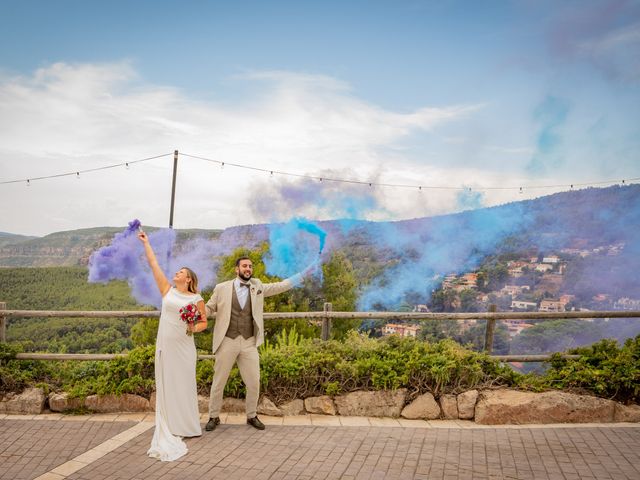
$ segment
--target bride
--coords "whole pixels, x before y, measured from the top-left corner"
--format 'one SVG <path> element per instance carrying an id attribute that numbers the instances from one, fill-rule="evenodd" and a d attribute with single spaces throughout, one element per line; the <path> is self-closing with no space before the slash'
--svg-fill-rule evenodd
<path id="1" fill-rule="evenodd" d="M 196 374 L 196 365 L 197 355 L 192 334 L 204 330 L 207 324 L 203 299 L 197 292 L 197 276 L 188 268 L 181 268 L 173 278 L 173 287 L 160 268 L 146 233 L 140 231 L 137 235 L 144 247 L 145 254 L 162 297 L 162 306 L 156 343 L 155 364 L 156 402 L 155 429 L 150 449 L 146 453 L 151 457 L 165 461 L 173 461 L 186 454 L 188 450 L 181 437 L 193 437 L 202 435 L 197 397 Z M 200 321 L 190 326 L 181 319 L 180 310 L 184 307 L 200 311 Z"/>

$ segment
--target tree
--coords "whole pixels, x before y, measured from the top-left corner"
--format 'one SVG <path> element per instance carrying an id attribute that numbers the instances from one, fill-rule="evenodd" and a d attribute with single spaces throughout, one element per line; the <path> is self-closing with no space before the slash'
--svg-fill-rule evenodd
<path id="1" fill-rule="evenodd" d="M 357 283 L 355 274 L 351 263 L 345 255 L 339 251 L 335 251 L 330 258 L 329 261 L 322 266 L 323 276 L 322 293 L 326 301 L 332 303 L 332 307 L 334 311 L 354 311 L 356 307 L 357 295 Z M 355 319 L 352 320 L 343 319 L 332 323 L 332 337 L 339 339 L 344 338 L 347 331 L 359 328 L 361 320 Z"/>

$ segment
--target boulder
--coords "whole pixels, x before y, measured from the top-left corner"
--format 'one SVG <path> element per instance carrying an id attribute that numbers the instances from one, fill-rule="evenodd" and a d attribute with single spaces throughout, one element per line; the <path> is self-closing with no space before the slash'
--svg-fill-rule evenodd
<path id="1" fill-rule="evenodd" d="M 131 394 L 123 394 L 119 396 L 115 395 L 92 395 L 87 397 L 85 401 L 85 406 L 89 409 L 96 412 L 103 413 L 130 412 L 142 412 L 150 410 L 149 400 L 140 396 Z"/>
<path id="2" fill-rule="evenodd" d="M 533 424 L 556 423 L 591 423 L 612 422 L 614 418 L 615 401 L 588 396 L 555 391 L 551 392 L 537 393 L 501 389 L 492 391 L 483 391 L 480 395 L 475 411 L 475 422 L 481 424 Z"/>
<path id="3" fill-rule="evenodd" d="M 352 392 L 342 396 L 336 397 L 335 402 L 339 414 L 345 416 L 391 417 L 396 418 L 400 416 L 405 402 L 407 391 L 405 388 L 392 391 L 362 391 Z"/>
<path id="4" fill-rule="evenodd" d="M 326 396 L 312 397 L 306 398 L 304 401 L 304 405 L 307 412 L 314 414 L 336 415 L 336 407 L 331 397 L 324 395 Z"/>
<path id="5" fill-rule="evenodd" d="M 68 393 L 64 392 L 62 393 L 51 393 L 48 398 L 49 408 L 52 412 L 63 412 L 78 409 L 84 406 L 84 398 L 69 398 Z"/>
<path id="6" fill-rule="evenodd" d="M 208 413 L 209 409 L 209 397 L 207 396 L 198 395 L 197 397 L 198 401 L 198 407 L 199 413 Z"/>
<path id="7" fill-rule="evenodd" d="M 457 400 L 458 416 L 461 419 L 473 419 L 475 414 L 476 403 L 478 396 L 478 390 L 470 390 L 462 393 L 457 396 Z"/>
<path id="8" fill-rule="evenodd" d="M 156 391 L 153 391 L 150 396 L 149 402 L 150 404 L 150 409 L 151 411 L 155 411 L 156 409 Z"/>
<path id="9" fill-rule="evenodd" d="M 283 404 L 278 407 L 284 416 L 289 416 L 301 415 L 305 414 L 304 401 L 298 399 Z"/>
<path id="10" fill-rule="evenodd" d="M 431 393 L 426 393 L 419 396 L 402 410 L 401 415 L 403 418 L 412 419 L 436 419 L 440 418 L 441 412 L 440 407 Z"/>
<path id="11" fill-rule="evenodd" d="M 222 412 L 231 413 L 246 413 L 245 401 L 244 399 L 240 399 L 229 397 L 223 399 L 221 410 Z"/>
<path id="12" fill-rule="evenodd" d="M 458 405 L 456 395 L 447 394 L 440 397 L 440 406 L 442 413 L 442 417 L 445 419 L 458 419 Z"/>
<path id="13" fill-rule="evenodd" d="M 7 396 L 2 403 L 3 406 L 0 408 L 0 412 L 11 414 L 40 414 L 44 409 L 46 397 L 42 388 L 28 388 L 20 394 Z"/>
<path id="14" fill-rule="evenodd" d="M 614 418 L 614 422 L 640 422 L 640 405 L 635 404 L 626 406 L 622 404 L 616 403 L 615 407 Z"/>
<path id="15" fill-rule="evenodd" d="M 263 396 L 260 400 L 257 407 L 257 413 L 259 414 L 271 416 L 283 416 L 283 412 L 267 397 Z"/>

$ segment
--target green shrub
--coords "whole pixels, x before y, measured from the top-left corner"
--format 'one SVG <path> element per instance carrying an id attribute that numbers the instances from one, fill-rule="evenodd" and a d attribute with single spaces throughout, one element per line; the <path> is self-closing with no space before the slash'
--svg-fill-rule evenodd
<path id="1" fill-rule="evenodd" d="M 451 340 L 443 340 L 433 343 L 393 336 L 376 340 L 353 332 L 342 341 L 333 340 L 325 342 L 302 337 L 293 332 L 283 332 L 272 342 L 267 342 L 261 348 L 261 391 L 277 403 L 319 395 L 337 395 L 359 390 L 373 390 L 407 388 L 412 398 L 427 391 L 438 397 L 446 393 L 456 393 L 475 388 L 503 386 L 539 391 L 555 388 L 582 392 L 626 402 L 638 402 L 640 398 L 640 336 L 629 340 L 620 348 L 613 340 L 604 340 L 590 346 L 571 350 L 583 357 L 579 360 L 565 360 L 556 355 L 545 375 L 521 374 L 485 354 L 472 351 Z M 154 388 L 154 345 L 134 348 L 128 355 L 107 362 L 89 361 L 85 362 L 23 361 L 14 360 L 16 350 L 6 346 L 0 350 L 0 392 L 21 391 L 28 386 L 40 384 L 52 391 L 63 390 L 76 397 L 98 394 L 114 394 L 131 393 L 149 397 Z M 214 369 L 212 360 L 197 362 L 196 377 L 199 392 L 205 395 L 209 393 Z M 238 369 L 234 367 L 225 388 L 224 395 L 240 398 L 246 394 Z"/>
<path id="2" fill-rule="evenodd" d="M 605 339 L 586 347 L 573 349 L 569 353 L 582 355 L 581 359 L 575 360 L 562 359 L 559 354 L 555 354 L 550 367 L 544 377 L 546 384 L 553 388 L 581 391 L 627 403 L 640 401 L 640 334 L 634 338 L 626 340 L 623 346 L 619 347 L 615 340 Z"/>

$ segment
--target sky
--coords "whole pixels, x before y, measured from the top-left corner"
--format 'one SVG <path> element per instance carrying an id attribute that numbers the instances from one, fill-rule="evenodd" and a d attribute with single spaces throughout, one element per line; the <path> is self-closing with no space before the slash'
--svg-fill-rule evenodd
<path id="1" fill-rule="evenodd" d="M 640 0 L 385 1 L 162 1 L 110 2 L 3 0 L 0 24 L 6 41 L 0 51 L 0 232 L 39 236 L 59 231 L 102 226 L 124 226 L 136 217 L 145 225 L 169 226 L 174 151 L 178 149 L 174 228 L 211 228 L 289 220 L 296 215 L 318 220 L 345 218 L 396 220 L 443 214 L 511 202 L 602 182 L 637 181 L 640 176 Z M 74 175 L 38 179 L 64 173 Z"/>

